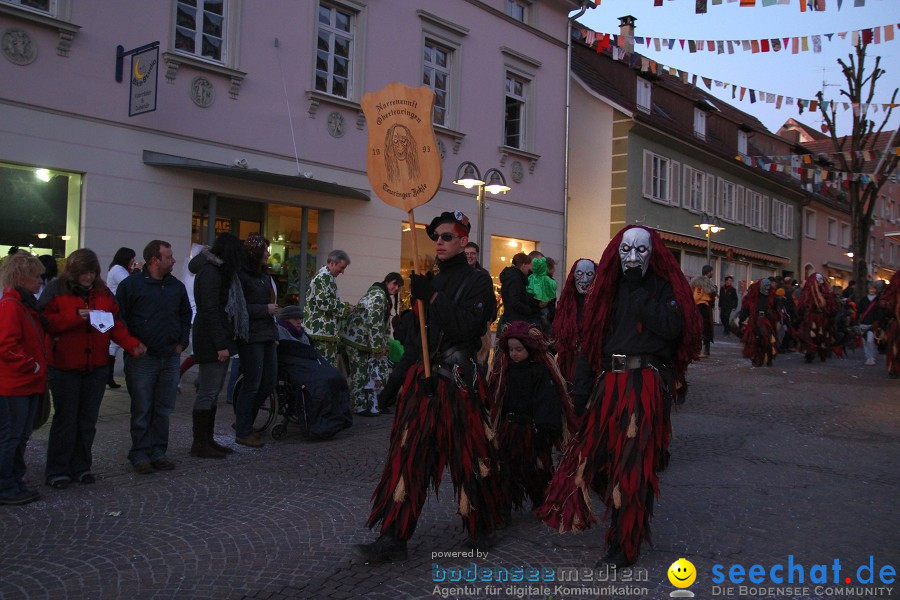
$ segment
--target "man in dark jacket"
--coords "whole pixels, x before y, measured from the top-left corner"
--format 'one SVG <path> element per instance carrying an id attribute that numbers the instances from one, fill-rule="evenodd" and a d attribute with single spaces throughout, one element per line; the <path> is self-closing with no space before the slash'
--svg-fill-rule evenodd
<path id="1" fill-rule="evenodd" d="M 730 319 L 732 311 L 736 309 L 738 305 L 738 298 L 737 291 L 733 284 L 733 275 L 726 275 L 719 297 L 719 301 L 720 321 L 723 327 L 723 331 L 724 337 L 728 337 L 730 332 Z"/>
<path id="2" fill-rule="evenodd" d="M 498 335 L 502 333 L 505 324 L 517 320 L 525 321 L 534 324 L 540 324 L 540 309 L 547 305 L 546 301 L 542 303 L 526 292 L 532 258 L 524 253 L 519 253 L 513 256 L 512 265 L 503 269 L 500 274 L 501 290 L 501 297 L 503 304 L 503 310 L 497 330 Z"/>
<path id="3" fill-rule="evenodd" d="M 355 546 L 355 553 L 369 563 L 406 559 L 406 542 L 414 532 L 430 483 L 437 489 L 445 467 L 449 468 L 458 503 L 458 512 L 469 535 L 471 547 L 484 548 L 490 543 L 490 535 L 502 518 L 503 495 L 499 485 L 493 435 L 485 395 L 485 383 L 475 364 L 475 356 L 485 329 L 486 318 L 494 309 L 495 300 L 489 275 L 470 266 L 463 252 L 470 228 L 468 217 L 458 211 L 441 213 L 425 230 L 434 241 L 439 272 L 432 280 L 414 273 L 410 279 L 411 294 L 425 309 L 431 376 L 426 378 L 420 342 L 417 362 L 409 371 L 393 424 L 389 452 L 381 479 L 373 496 L 373 507 L 367 523 L 370 528 L 381 523 L 381 534 L 375 542 Z"/>
<path id="4" fill-rule="evenodd" d="M 185 286 L 170 273 L 175 263 L 170 243 L 154 239 L 143 249 L 144 269 L 129 276 L 118 287 L 116 297 L 120 307 L 120 316 L 131 334 L 139 339 L 147 348 L 147 353 L 138 357 L 125 356 L 125 369 L 127 386 L 131 399 L 131 430 L 132 444 L 128 457 L 137 473 L 144 474 L 159 470 L 172 470 L 176 465 L 166 457 L 169 431 L 169 418 L 174 409 L 179 377 L 180 355 L 188 344 L 192 313 Z"/>

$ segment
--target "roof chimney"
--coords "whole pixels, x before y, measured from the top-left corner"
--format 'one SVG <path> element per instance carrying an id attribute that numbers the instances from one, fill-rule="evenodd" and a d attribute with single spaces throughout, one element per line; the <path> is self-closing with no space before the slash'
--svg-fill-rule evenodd
<path id="1" fill-rule="evenodd" d="M 623 36 L 625 40 L 624 50 L 628 53 L 634 53 L 634 31 L 636 18 L 630 15 L 619 17 L 620 25 L 620 36 Z"/>

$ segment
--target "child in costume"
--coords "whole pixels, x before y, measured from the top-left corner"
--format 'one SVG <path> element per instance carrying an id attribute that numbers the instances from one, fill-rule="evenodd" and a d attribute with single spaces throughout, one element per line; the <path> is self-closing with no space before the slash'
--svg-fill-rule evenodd
<path id="1" fill-rule="evenodd" d="M 520 508 L 527 496 L 535 509 L 542 504 L 547 486 L 553 474 L 551 447 L 560 444 L 567 427 L 563 414 L 571 414 L 571 408 L 563 411 L 563 405 L 570 406 L 564 380 L 555 362 L 547 351 L 549 343 L 536 325 L 522 321 L 513 321 L 508 324 L 498 342 L 499 351 L 493 363 L 488 383 L 491 402 L 496 411 L 495 420 L 500 459 L 500 470 L 509 506 Z"/>

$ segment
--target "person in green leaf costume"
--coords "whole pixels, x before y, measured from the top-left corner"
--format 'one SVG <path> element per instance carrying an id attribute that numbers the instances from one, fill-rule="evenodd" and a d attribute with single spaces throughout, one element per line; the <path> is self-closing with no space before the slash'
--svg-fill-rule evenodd
<path id="1" fill-rule="evenodd" d="M 387 355 L 390 338 L 390 296 L 394 296 L 403 284 L 403 280 L 400 274 L 393 272 L 387 275 L 382 282 L 374 283 L 351 311 L 340 334 L 341 340 L 347 353 L 350 386 L 354 412 L 360 416 L 374 416 L 378 415 L 377 394 L 390 372 Z"/>
<path id="2" fill-rule="evenodd" d="M 334 250 L 328 254 L 326 265 L 319 270 L 310 283 L 305 305 L 305 316 L 304 323 L 307 335 L 315 341 L 319 354 L 333 366 L 337 367 L 340 338 L 339 333 L 340 322 L 349 313 L 349 305 L 340 300 L 335 280 L 350 263 L 350 256 L 343 250 Z"/>

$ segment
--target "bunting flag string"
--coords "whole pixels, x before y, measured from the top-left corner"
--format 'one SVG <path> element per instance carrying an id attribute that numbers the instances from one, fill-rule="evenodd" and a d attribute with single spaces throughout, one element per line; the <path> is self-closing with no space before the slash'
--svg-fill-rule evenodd
<path id="1" fill-rule="evenodd" d="M 734 54 L 736 50 L 753 53 L 788 52 L 795 54 L 806 52 L 821 53 L 823 40 L 831 43 L 835 35 L 844 41 L 849 35 L 853 48 L 861 44 L 878 44 L 895 40 L 895 28 L 900 27 L 900 23 L 858 30 L 822 34 L 746 40 L 692 40 L 677 38 L 666 38 L 647 36 L 627 36 L 593 31 L 579 26 L 584 39 L 595 39 L 608 36 L 615 45 L 644 45 L 657 51 L 676 49 L 676 41 L 681 50 L 686 50 L 690 53 L 707 52 L 719 54 Z"/>
<path id="2" fill-rule="evenodd" d="M 738 155 L 734 158 L 743 164 L 769 172 L 786 173 L 796 178 L 807 181 L 822 182 L 828 181 L 849 183 L 851 181 L 859 181 L 866 185 L 871 181 L 881 182 L 886 176 L 873 173 L 863 173 L 843 171 L 821 167 L 808 167 L 800 166 L 799 161 L 793 161 L 789 164 L 770 162 L 761 157 L 745 156 Z"/>
<path id="3" fill-rule="evenodd" d="M 697 86 L 698 77 L 708 89 L 712 91 L 712 86 L 732 91 L 731 97 L 742 101 L 748 95 L 750 103 L 763 102 L 774 105 L 777 110 L 785 106 L 797 106 L 800 115 L 806 110 L 816 112 L 820 105 L 826 110 L 841 108 L 845 111 L 853 109 L 854 115 L 867 114 L 871 108 L 873 114 L 879 110 L 887 111 L 900 105 L 896 103 L 854 103 L 825 100 L 798 98 L 751 88 L 698 75 L 661 63 L 638 54 L 627 52 L 625 36 L 616 36 L 594 32 L 593 41 L 598 53 L 608 50 L 613 59 L 627 62 L 633 68 L 656 75 L 667 74 L 687 85 Z M 585 33 L 585 40 L 589 39 Z"/>
<path id="4" fill-rule="evenodd" d="M 841 156 L 847 161 L 857 158 L 861 158 L 866 161 L 874 161 L 882 157 L 900 156 L 900 146 L 883 150 L 875 149 L 869 150 L 822 152 L 818 152 L 811 154 L 766 155 L 746 155 L 738 157 L 740 159 L 749 158 L 761 160 L 768 162 L 783 162 L 799 160 L 805 164 L 810 164 L 819 157 L 830 156 L 836 157 Z"/>
<path id="5" fill-rule="evenodd" d="M 821 12 L 826 11 L 826 0 L 798 0 L 800 12 L 806 12 L 807 10 L 815 12 Z M 766 7 L 780 5 L 790 5 L 792 0 L 760 0 L 759 6 Z M 758 5 L 756 0 L 727 0 L 728 4 L 739 2 L 741 8 L 754 8 Z M 708 0 L 696 0 L 696 7 L 695 11 L 698 15 L 707 13 Z M 864 7 L 866 4 L 866 0 L 854 0 L 853 7 Z M 659 7 L 663 6 L 663 0 L 653 0 L 653 7 Z M 711 0 L 712 6 L 721 5 L 724 0 Z M 836 0 L 839 12 L 841 10 L 844 0 Z M 602 0 L 592 0 L 596 6 L 600 6 Z"/>

